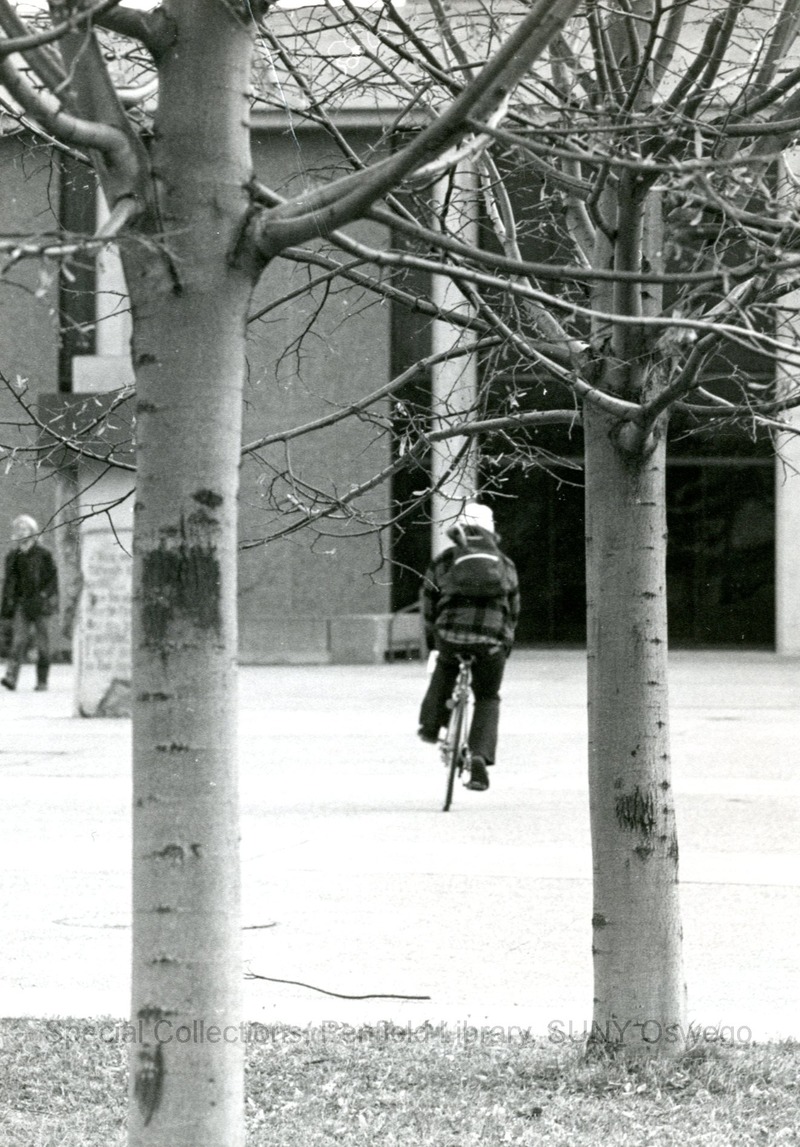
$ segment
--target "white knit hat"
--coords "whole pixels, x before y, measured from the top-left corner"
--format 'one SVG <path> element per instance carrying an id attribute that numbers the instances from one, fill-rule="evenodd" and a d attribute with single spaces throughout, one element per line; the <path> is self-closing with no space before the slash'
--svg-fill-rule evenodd
<path id="1" fill-rule="evenodd" d="M 17 536 L 28 537 L 39 533 L 38 522 L 30 515 L 23 514 L 16 517 L 12 523 L 12 529 Z"/>
<path id="2" fill-rule="evenodd" d="M 464 526 L 475 526 L 494 533 L 495 529 L 493 513 L 490 507 L 477 502 L 466 502 L 458 519 L 458 523 Z"/>

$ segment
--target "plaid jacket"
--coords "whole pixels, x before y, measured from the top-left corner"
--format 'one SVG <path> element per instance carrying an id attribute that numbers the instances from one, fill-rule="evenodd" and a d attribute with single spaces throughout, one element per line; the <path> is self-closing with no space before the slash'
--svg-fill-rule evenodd
<path id="1" fill-rule="evenodd" d="M 456 549 L 450 547 L 438 555 L 431 563 L 423 580 L 422 603 L 426 639 L 429 650 L 435 649 L 440 640 L 463 646 L 501 645 L 507 654 L 511 650 L 520 608 L 518 577 L 514 563 L 504 554 L 500 555 L 508 571 L 511 589 L 505 596 L 481 599 L 446 595 L 441 589 L 442 579 L 452 563 Z"/>

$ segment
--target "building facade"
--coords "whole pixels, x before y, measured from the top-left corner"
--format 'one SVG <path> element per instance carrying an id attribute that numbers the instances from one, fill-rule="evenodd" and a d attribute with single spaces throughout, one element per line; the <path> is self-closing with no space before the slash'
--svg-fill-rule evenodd
<path id="1" fill-rule="evenodd" d="M 0 523 L 25 510 L 51 528 L 65 587 L 61 647 L 70 651 L 73 613 L 77 609 L 76 654 L 88 678 L 100 675 L 78 708 L 89 713 L 116 701 L 108 682 L 124 680 L 124 658 L 112 655 L 125 628 L 124 599 L 130 583 L 131 471 L 66 472 L 46 456 L 23 453 L 31 439 L 24 408 L 49 395 L 87 395 L 86 402 L 131 383 L 124 284 L 111 252 L 101 260 L 72 260 L 64 268 L 23 261 L 0 282 L 3 386 L 0 390 L 4 474 L 0 489 Z M 243 663 L 280 663 L 380 659 L 391 645 L 392 614 L 414 604 L 434 540 L 429 505 L 382 533 L 335 515 L 310 527 L 282 533 L 314 505 L 315 490 L 344 494 L 390 465 L 397 442 L 384 432 L 392 411 L 387 401 L 372 408 L 370 418 L 350 418 L 289 441 L 279 439 L 245 456 L 242 467 L 240 522 L 240 648 Z M 783 461 L 769 438 L 683 438 L 677 432 L 668 466 L 670 640 L 684 646 L 757 646 L 800 655 L 800 561 L 795 557 L 800 495 L 796 440 L 782 442 Z M 432 321 L 381 303 L 359 287 L 331 287 L 320 273 L 318 285 L 303 293 L 315 270 L 283 258 L 273 264 L 254 298 L 242 434 L 245 444 L 291 431 L 344 409 L 389 381 L 412 357 L 436 344 Z M 583 511 L 579 439 L 551 431 L 542 444 L 574 465 L 550 470 L 513 463 L 488 449 L 477 461 L 474 481 L 489 488 L 504 543 L 520 570 L 524 606 L 519 634 L 522 643 L 582 644 L 584 637 Z M 97 209 L 93 190 L 80 174 L 21 133 L 0 139 L 0 233 L 90 231 Z M 321 133 L 265 123 L 253 139 L 256 166 L 277 189 L 291 189 L 299 178 L 330 164 L 330 147 Z M 420 469 L 375 487 L 364 504 L 375 523 L 385 523 L 428 475 Z M 350 133 L 366 150 L 377 137 L 366 121 Z M 381 227 L 365 223 L 357 234 L 374 246 L 383 242 Z M 7 529 L 0 532 L 0 558 L 8 544 Z"/>

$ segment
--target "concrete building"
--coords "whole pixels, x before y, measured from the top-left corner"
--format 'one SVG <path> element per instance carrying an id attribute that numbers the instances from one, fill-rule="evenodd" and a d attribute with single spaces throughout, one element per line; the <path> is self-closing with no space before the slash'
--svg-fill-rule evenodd
<path id="1" fill-rule="evenodd" d="M 65 470 L 61 452 L 31 453 L 30 411 L 48 423 L 62 406 L 61 431 L 91 424 L 113 393 L 132 383 L 124 281 L 113 250 L 98 259 L 73 259 L 63 267 L 23 262 L 0 283 L 1 362 L 9 384 L 0 388 L 4 479 L 0 486 L 0 523 L 26 509 L 52 532 L 49 543 L 57 552 L 64 585 L 62 651 L 68 652 L 70 620 L 77 609 L 75 655 L 86 681 L 98 672 L 106 685 L 90 685 L 77 708 L 94 713 L 111 682 L 124 676 L 124 663 L 112 651 L 125 624 L 125 585 L 129 586 L 132 474 L 89 461 Z M 279 443 L 245 459 L 241 471 L 240 655 L 247 662 L 293 662 L 382 658 L 392 628 L 392 584 L 385 556 L 386 538 L 364 529 L 344 529 L 336 520 L 262 545 L 288 522 L 272 506 L 292 511 L 291 498 L 304 499 L 301 482 L 328 491 L 344 491 L 369 479 L 384 466 L 392 445 L 369 422 L 348 421 L 288 445 Z M 388 307 L 364 306 L 363 291 L 319 291 L 270 310 L 270 302 L 303 286 L 307 271 L 283 259 L 274 265 L 253 301 L 253 321 L 242 433 L 245 443 L 310 422 L 350 404 L 387 380 L 391 359 L 391 318 Z M 97 204 L 81 172 L 66 159 L 54 164 L 46 149 L 21 133 L 0 138 L 0 234 L 92 230 Z M 290 185 L 296 173 L 294 145 L 281 133 L 266 133 L 255 138 L 255 155 L 277 185 Z M 377 523 L 389 519 L 392 488 L 380 485 L 365 502 Z M 311 136 L 303 141 L 303 162 L 312 168 L 324 162 L 322 138 Z M 130 435 L 130 416 L 123 401 L 115 417 L 122 445 Z M 288 462 L 299 480 L 295 490 L 276 475 Z M 78 561 L 75 535 L 56 525 L 81 520 Z M 380 244 L 380 228 L 364 226 L 362 238 Z M 114 456 L 129 466 L 132 457 L 123 445 Z M 8 547 L 7 530 L 0 530 L 0 560 Z"/>
<path id="2" fill-rule="evenodd" d="M 85 686 L 80 711 L 113 710 L 126 669 L 117 632 L 125 631 L 133 475 L 86 463 L 70 474 L 14 451 L 29 441 L 22 404 L 72 394 L 84 413 L 108 391 L 131 383 L 124 285 L 111 251 L 100 260 L 74 259 L 62 267 L 23 261 L 0 281 L 0 365 L 7 379 L 0 391 L 4 476 L 0 488 L 0 527 L 23 509 L 46 524 L 82 519 L 80 531 L 63 528 L 53 534 L 66 584 L 61 646 L 68 651 L 73 606 L 80 617 L 75 648 Z M 367 420 L 348 420 L 287 444 L 278 441 L 249 457 L 242 465 L 240 591 L 241 659 L 250 663 L 379 659 L 408 633 L 393 617 L 416 600 L 420 573 L 438 540 L 431 532 L 429 507 L 382 535 L 332 522 L 277 538 L 286 522 L 275 510 L 313 501 L 313 488 L 346 492 L 390 464 L 394 443 Z M 800 508 L 800 468 L 793 439 L 779 463 L 769 437 L 676 437 L 669 462 L 669 583 L 671 639 L 674 645 L 748 645 L 800 655 L 800 560 L 796 555 Z M 320 285 L 309 294 L 295 294 L 313 273 L 284 258 L 274 263 L 254 298 L 243 426 L 245 444 L 314 421 L 363 397 L 449 336 L 428 320 L 375 301 L 358 288 Z M 520 639 L 526 643 L 581 644 L 584 638 L 583 507 L 580 469 L 513 467 L 494 456 L 476 459 L 467 486 L 503 472 L 501 491 L 493 500 L 503 542 L 520 569 L 523 599 Z M 87 177 L 66 158 L 55 163 L 47 148 L 20 132 L 0 137 L 0 234 L 90 230 L 98 208 Z M 264 117 L 253 137 L 256 167 L 279 190 L 330 164 L 332 151 L 322 132 Z M 366 505 L 375 522 L 384 522 L 425 476 L 418 471 L 374 488 Z M 381 115 L 354 108 L 342 113 L 350 141 L 364 152 L 377 141 Z M 580 439 L 558 430 L 542 437 L 544 446 L 580 464 Z M 382 244 L 381 227 L 365 223 L 357 233 L 373 245 Z M 288 461 L 301 480 L 295 488 L 281 475 Z M 416 394 L 436 393 L 435 377 Z M 0 528 L 0 559 L 9 542 Z M 120 408 L 120 442 L 127 433 Z M 372 412 L 389 417 L 386 403 Z"/>

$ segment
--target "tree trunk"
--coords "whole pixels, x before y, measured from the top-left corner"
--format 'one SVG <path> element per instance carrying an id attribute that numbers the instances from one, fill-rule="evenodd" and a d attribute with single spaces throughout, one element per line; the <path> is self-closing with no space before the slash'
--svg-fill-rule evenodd
<path id="1" fill-rule="evenodd" d="M 685 1011 L 678 890 L 678 852 L 670 768 L 668 725 L 666 611 L 665 433 L 658 433 L 643 452 L 626 452 L 618 443 L 614 420 L 585 404 L 589 746 L 590 805 L 594 879 L 593 933 L 594 1007 L 591 1044 L 661 1055 L 675 1054 L 683 1046 Z"/>
<path id="2" fill-rule="evenodd" d="M 231 255 L 247 207 L 246 186 L 251 174 L 246 103 L 251 33 L 219 3 L 201 0 L 173 7 L 177 38 L 159 66 L 161 88 L 152 159 L 159 187 L 166 260 L 139 261 L 135 246 L 128 248 L 127 274 L 133 310 L 133 357 L 137 380 L 137 501 L 135 506 L 133 660 L 134 841 L 133 1026 L 129 1142 L 136 1147 L 235 1147 L 243 1142 L 243 1047 L 240 1004 L 241 985 L 236 724 L 236 610 L 237 498 L 246 317 L 253 276 L 232 265 Z"/>

